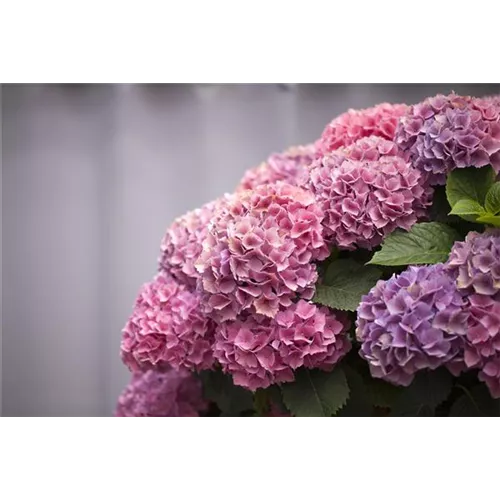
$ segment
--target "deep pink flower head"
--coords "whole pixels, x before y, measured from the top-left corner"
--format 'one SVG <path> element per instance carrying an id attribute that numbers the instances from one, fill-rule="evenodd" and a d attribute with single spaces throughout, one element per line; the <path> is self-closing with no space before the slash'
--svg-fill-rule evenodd
<path id="1" fill-rule="evenodd" d="M 401 118 L 396 134 L 395 141 L 403 150 L 408 152 L 413 165 L 425 173 L 431 185 L 444 184 L 447 173 L 456 168 L 479 167 L 491 164 L 496 171 L 500 171 L 500 103 L 495 99 L 478 99 L 466 96 L 459 96 L 453 93 L 447 96 L 439 94 L 411 107 L 407 115 Z"/>
<path id="2" fill-rule="evenodd" d="M 200 412 L 206 410 L 207 404 L 202 397 L 201 383 L 186 370 L 175 370 L 170 367 L 161 372 L 152 370 L 144 372 L 137 372 L 132 375 L 131 381 L 119 397 L 115 413 L 115 417 L 198 417 Z"/>
<path id="3" fill-rule="evenodd" d="M 383 103 L 374 107 L 360 110 L 350 110 L 336 118 L 325 127 L 320 139 L 315 143 L 318 150 L 318 156 L 324 155 L 337 149 L 351 144 L 364 137 L 377 136 L 392 140 L 394 137 L 399 118 L 407 112 L 408 106 L 404 104 L 395 104 Z"/>
<path id="4" fill-rule="evenodd" d="M 160 271 L 161 270 L 172 275 L 180 282 L 191 287 L 195 287 L 199 275 L 194 266 L 195 263 L 202 251 L 202 243 L 208 231 L 208 226 L 212 218 L 215 211 L 221 200 L 209 203 L 176 219 L 168 229 L 161 242 L 161 254 L 159 260 Z"/>
<path id="5" fill-rule="evenodd" d="M 473 292 L 483 295 L 494 295 L 500 292 L 500 229 L 491 229 L 483 233 L 471 232 L 467 235 L 465 242 L 456 242 L 451 251 L 450 255 L 446 264 L 447 268 L 457 280 L 457 287 L 469 293 Z"/>
<path id="6" fill-rule="evenodd" d="M 394 276 L 387 281 L 380 281 L 363 299 L 357 311 L 357 326 L 356 335 L 361 344 L 360 355 L 368 362 L 372 375 L 377 378 L 381 378 L 398 385 L 409 386 L 418 370 L 437 368 L 443 365 L 448 367 L 453 372 L 462 361 L 467 323 L 467 314 L 464 301 L 453 280 L 447 273 L 442 263 L 430 266 L 416 267 L 412 266 L 398 276 Z"/>
<path id="7" fill-rule="evenodd" d="M 252 191 L 244 191 L 236 194 L 215 219 L 203 244 L 203 251 L 196 266 L 202 277 L 201 286 L 204 293 L 203 301 L 207 311 L 219 321 L 233 320 L 243 311 L 274 317 L 280 307 L 289 307 L 295 297 L 310 298 L 314 292 L 314 285 L 318 276 L 313 261 L 324 259 L 330 254 L 323 239 L 321 222 L 324 214 L 315 203 L 314 196 L 309 191 L 283 183 L 258 186 Z"/>
<path id="8" fill-rule="evenodd" d="M 493 398 L 500 398 L 500 356 L 499 354 L 486 362 L 486 363 L 479 373 L 479 379 L 484 382 L 485 382 L 489 389 L 490 393 Z"/>
<path id="9" fill-rule="evenodd" d="M 314 144 L 292 147 L 281 153 L 276 153 L 272 155 L 264 162 L 258 166 L 247 171 L 237 188 L 239 190 L 253 189 L 258 186 L 282 181 L 292 185 L 302 186 L 307 179 L 307 167 L 311 164 L 315 157 L 316 150 Z"/>
<path id="10" fill-rule="evenodd" d="M 217 327 L 214 355 L 224 370 L 232 375 L 234 383 L 253 390 L 267 387 L 272 384 L 293 381 L 294 377 L 293 371 L 302 366 L 330 370 L 349 350 L 351 345 L 346 335 L 349 323 L 344 314 L 331 312 L 328 308 L 316 306 L 301 299 L 299 302 L 278 313 L 274 319 L 257 316 L 248 316 L 242 319 L 223 323 Z"/>
<path id="11" fill-rule="evenodd" d="M 386 156 L 399 157 L 407 160 L 407 155 L 405 155 L 393 141 L 377 136 L 369 136 L 361 139 L 347 146 L 338 149 L 324 156 L 331 157 L 341 159 L 348 159 L 358 161 L 377 161 Z M 315 161 L 311 168 L 319 162 L 326 161 L 322 158 Z"/>
<path id="12" fill-rule="evenodd" d="M 402 158 L 397 156 L 381 156 L 375 161 L 357 161 L 343 158 L 345 153 L 339 151 L 318 160 L 311 166 L 309 186 L 325 216 L 323 222 L 325 230 L 324 236 L 328 243 L 344 249 L 352 249 L 359 247 L 370 249 L 380 244 L 384 237 L 397 228 L 408 229 L 420 218 L 426 216 L 426 209 L 431 203 L 432 190 L 424 185 L 421 174 Z M 373 147 L 369 152 L 374 158 L 381 153 Z M 364 151 L 360 148 L 354 149 L 361 156 Z"/>
<path id="13" fill-rule="evenodd" d="M 202 313 L 199 295 L 176 282 L 172 277 L 159 274 L 153 281 L 143 285 L 136 301 L 134 310 L 123 330 L 121 349 L 122 360 L 133 371 L 148 369 L 155 366 L 161 367 L 168 364 L 175 368 L 182 367 L 199 370 L 210 368 L 213 364 L 212 347 L 214 330 L 212 321 Z"/>

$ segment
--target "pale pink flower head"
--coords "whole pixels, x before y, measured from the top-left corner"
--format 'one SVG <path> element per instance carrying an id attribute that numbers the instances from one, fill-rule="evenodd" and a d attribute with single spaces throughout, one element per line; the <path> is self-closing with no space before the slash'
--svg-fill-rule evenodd
<path id="1" fill-rule="evenodd" d="M 252 390 L 267 387 L 272 384 L 292 381 L 294 377 L 293 371 L 303 366 L 310 369 L 317 368 L 328 371 L 350 350 L 351 346 L 346 333 L 349 327 L 349 322 L 344 314 L 300 300 L 299 302 L 278 313 L 274 319 L 260 316 L 250 316 L 223 323 L 217 327 L 214 355 L 226 372 L 232 375 L 234 383 Z"/>
<path id="2" fill-rule="evenodd" d="M 154 367 L 162 367 L 167 364 L 175 368 L 183 367 L 198 370 L 209 369 L 213 364 L 212 347 L 214 330 L 212 321 L 202 313 L 199 294 L 178 283 L 170 276 L 160 274 L 151 282 L 147 283 L 141 288 L 132 314 L 125 326 L 122 334 L 121 353 L 124 363 L 133 371 L 148 369 Z"/>
<path id="3" fill-rule="evenodd" d="M 431 205 L 432 190 L 426 186 L 420 172 L 399 156 L 384 156 L 376 148 L 367 149 L 374 161 L 346 159 L 346 153 L 338 151 L 319 159 L 311 166 L 308 186 L 313 193 L 320 208 L 324 213 L 324 236 L 328 243 L 343 249 L 365 248 L 370 249 L 380 244 L 383 238 L 398 228 L 408 230 L 421 218 L 426 216 L 427 208 Z M 363 148 L 353 149 L 359 157 L 363 157 Z"/>
<path id="4" fill-rule="evenodd" d="M 406 113 L 408 106 L 404 104 L 395 104 L 383 103 L 367 109 L 356 110 L 352 109 L 336 118 L 326 126 L 320 138 L 316 143 L 316 147 L 318 151 L 318 156 L 322 156 L 339 148 L 347 146 L 362 138 L 372 136 L 379 136 L 386 139 L 392 140 L 394 137 L 399 118 Z"/>
<path id="5" fill-rule="evenodd" d="M 316 150 L 314 144 L 303 146 L 294 146 L 281 153 L 272 154 L 267 160 L 258 166 L 251 169 L 247 170 L 237 188 L 239 190 L 253 189 L 258 186 L 282 181 L 292 185 L 302 186 L 307 179 L 307 167 L 311 164 L 315 157 Z"/>
<path id="6" fill-rule="evenodd" d="M 240 312 L 256 313 L 271 317 L 276 315 L 280 307 L 288 307 L 296 297 L 311 298 L 314 292 L 314 285 L 318 277 L 314 261 L 325 259 L 329 254 L 322 235 L 322 212 L 316 204 L 312 193 L 301 188 L 282 183 L 257 186 L 252 192 L 248 190 L 236 194 L 218 215 L 211 225 L 196 267 L 201 275 L 201 287 L 206 311 L 219 321 L 234 320 Z"/>
<path id="7" fill-rule="evenodd" d="M 133 374 L 130 382 L 119 397 L 115 413 L 115 417 L 198 417 L 199 413 L 207 409 L 207 402 L 203 400 L 201 382 L 186 370 L 182 369 L 178 371 L 169 367 L 160 372 L 152 370 L 144 372 L 137 372 Z"/>
<path id="8" fill-rule="evenodd" d="M 495 98 L 479 99 L 467 96 L 460 96 L 453 93 L 446 96 L 439 94 L 411 107 L 409 111 L 400 121 L 396 134 L 395 141 L 404 151 L 408 152 L 413 165 L 424 173 L 431 185 L 444 184 L 448 173 L 456 168 L 481 167 L 491 164 L 496 171 L 500 172 L 500 101 Z"/>
<path id="9" fill-rule="evenodd" d="M 175 220 L 168 229 L 161 242 L 161 254 L 159 260 L 159 264 L 160 270 L 175 277 L 179 282 L 194 288 L 199 275 L 195 268 L 195 264 L 202 250 L 202 243 L 207 234 L 209 224 L 213 216 L 215 211 L 224 198 L 208 203 L 198 209 L 191 211 Z"/>

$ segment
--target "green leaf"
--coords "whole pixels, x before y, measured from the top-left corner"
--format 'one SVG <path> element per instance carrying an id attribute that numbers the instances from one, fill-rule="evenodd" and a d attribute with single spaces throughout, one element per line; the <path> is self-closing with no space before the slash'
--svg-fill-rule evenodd
<path id="1" fill-rule="evenodd" d="M 493 215 L 500 214 L 500 182 L 496 182 L 489 190 L 487 194 L 485 200 L 485 209 Z"/>
<path id="2" fill-rule="evenodd" d="M 440 369 L 433 371 L 426 370 L 418 373 L 411 385 L 402 391 L 393 408 L 393 415 L 398 416 L 419 416 L 428 415 L 429 411 L 426 407 L 433 411 L 436 407 L 447 399 L 450 394 L 452 387 L 453 379 L 450 373 L 444 369 Z"/>
<path id="3" fill-rule="evenodd" d="M 455 204 L 450 212 L 450 215 L 460 215 L 458 216 L 467 215 L 484 215 L 486 212 L 483 206 L 477 202 L 471 199 L 462 199 Z"/>
<path id="4" fill-rule="evenodd" d="M 369 391 L 371 400 L 373 405 L 383 408 L 392 408 L 405 389 L 401 387 L 393 385 L 385 381 L 378 379 L 371 379 L 369 383 Z"/>
<path id="5" fill-rule="evenodd" d="M 463 394 L 454 403 L 450 410 L 449 417 L 479 417 L 500 416 L 500 401 L 492 399 L 487 388 L 483 383 L 471 389 L 468 389 L 462 386 L 457 387 L 463 391 Z"/>
<path id="6" fill-rule="evenodd" d="M 500 227 L 500 216 L 496 216 L 488 214 L 487 214 L 477 218 L 476 221 L 479 222 L 486 224 L 492 225 L 498 227 Z"/>
<path id="7" fill-rule="evenodd" d="M 451 172 L 448 176 L 446 186 L 446 191 L 448 202 L 452 208 L 459 200 L 466 199 L 470 199 L 484 206 L 486 195 L 489 190 L 495 181 L 496 173 L 490 165 L 482 168 L 477 168 L 473 167 L 456 169 Z"/>
<path id="8" fill-rule="evenodd" d="M 459 239 L 459 235 L 457 231 L 445 224 L 437 222 L 422 223 L 415 224 L 409 232 L 397 231 L 389 235 L 383 243 L 380 251 L 376 252 L 369 264 L 375 264 L 387 266 L 401 266 L 415 264 L 432 264 L 446 261 L 449 253 L 455 241 Z"/>
<path id="9" fill-rule="evenodd" d="M 283 400 L 286 406 L 294 416 L 301 417 L 329 417 L 335 414 L 338 410 L 344 406 L 349 396 L 349 388 L 344 371 L 340 367 L 336 367 L 332 372 L 325 372 L 318 370 L 313 370 L 301 369 L 296 372 L 294 382 L 285 384 L 281 386 Z"/>
<path id="10" fill-rule="evenodd" d="M 349 389 L 349 398 L 345 406 L 340 409 L 336 416 L 343 417 L 354 417 L 371 416 L 373 412 L 373 407 L 369 389 L 362 376 L 349 366 L 344 366 L 344 370 L 346 375 Z"/>
<path id="11" fill-rule="evenodd" d="M 363 264 L 350 259 L 340 259 L 331 263 L 326 272 L 324 282 L 325 284 L 318 285 L 312 302 L 321 304 L 336 309 L 351 311 L 355 311 L 360 303 L 362 296 L 369 292 L 381 276 L 381 272 L 376 268 L 367 268 Z"/>
<path id="12" fill-rule="evenodd" d="M 241 387 L 234 385 L 231 377 L 219 370 L 215 371 L 205 371 L 200 374 L 203 386 L 204 397 L 208 400 L 216 403 L 224 416 L 237 416 L 241 413 L 246 411 L 253 410 L 254 406 L 253 396 L 251 392 Z"/>

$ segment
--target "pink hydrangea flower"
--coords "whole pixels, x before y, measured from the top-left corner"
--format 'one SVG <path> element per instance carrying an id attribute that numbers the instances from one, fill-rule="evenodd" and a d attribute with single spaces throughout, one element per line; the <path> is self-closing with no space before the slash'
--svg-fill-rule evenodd
<path id="1" fill-rule="evenodd" d="M 224 370 L 232 375 L 234 383 L 253 390 L 267 387 L 272 384 L 293 381 L 294 377 L 293 371 L 301 367 L 329 370 L 350 350 L 351 345 L 346 335 L 349 323 L 345 315 L 331 312 L 328 308 L 319 306 L 300 300 L 297 304 L 293 304 L 285 310 L 278 313 L 274 319 L 257 316 L 251 316 L 222 324 L 217 327 L 216 338 L 214 346 L 214 355 Z"/>
<path id="2" fill-rule="evenodd" d="M 212 347 L 214 331 L 212 321 L 202 313 L 199 294 L 179 284 L 171 277 L 159 274 L 152 282 L 144 284 L 136 301 L 134 310 L 123 330 L 121 346 L 121 353 L 123 361 L 132 371 L 148 369 L 155 366 L 161 367 L 168 364 L 175 368 L 182 367 L 199 370 L 210 368 L 213 364 Z"/>
<path id="3" fill-rule="evenodd" d="M 306 190 L 283 183 L 258 186 L 254 191 L 243 191 L 234 196 L 215 219 L 203 244 L 203 250 L 196 266 L 202 277 L 201 284 L 204 294 L 204 303 L 207 311 L 219 321 L 233 320 L 243 311 L 275 317 L 280 307 L 289 307 L 295 297 L 310 298 L 314 292 L 314 285 L 318 276 L 313 261 L 324 259 L 330 254 L 323 239 L 321 222 L 324 214 L 315 203 L 314 196 Z"/>
<path id="4" fill-rule="evenodd" d="M 198 417 L 199 413 L 206 410 L 207 404 L 202 397 L 201 383 L 186 370 L 175 370 L 170 367 L 161 372 L 152 370 L 144 372 L 137 372 L 133 374 L 130 382 L 119 397 L 115 413 L 115 417 Z"/>
<path id="5" fill-rule="evenodd" d="M 295 146 L 288 149 L 282 153 L 275 153 L 257 167 L 247 170 L 237 188 L 239 190 L 253 189 L 258 186 L 282 181 L 292 185 L 301 186 L 307 181 L 307 167 L 311 164 L 315 157 L 316 150 L 314 144 L 304 146 Z"/>
<path id="6" fill-rule="evenodd" d="M 377 161 L 385 156 L 400 157 L 407 160 L 407 157 L 393 141 L 377 136 L 370 136 L 361 139 L 347 146 L 338 149 L 326 155 L 328 157 L 333 157 L 337 160 L 341 160 L 348 159 L 358 161 Z M 315 161 L 311 167 L 312 168 L 325 159 L 321 158 Z"/>
<path id="7" fill-rule="evenodd" d="M 347 159 L 342 151 L 325 156 L 311 166 L 309 186 L 325 216 L 323 222 L 325 230 L 324 235 L 328 243 L 344 249 L 353 249 L 357 247 L 370 249 L 380 244 L 384 237 L 398 228 L 409 230 L 418 219 L 426 216 L 426 210 L 431 202 L 432 191 L 424 183 L 421 173 L 399 156 L 382 156 L 378 150 L 373 148 L 369 150 L 371 157 L 381 156 L 375 161 L 358 161 Z M 362 148 L 355 148 L 356 155 L 362 157 L 364 153 Z"/>
<path id="8" fill-rule="evenodd" d="M 500 171 L 500 103 L 496 98 L 478 99 L 467 96 L 460 96 L 453 93 L 447 96 L 439 94 L 411 107 L 409 113 L 401 119 L 396 134 L 395 141 L 401 148 L 409 153 L 412 164 L 426 175 L 431 185 L 444 184 L 447 173 L 456 168 L 479 167 L 491 164 L 495 170 Z"/>
<path id="9" fill-rule="evenodd" d="M 159 260 L 160 270 L 175 277 L 179 281 L 192 289 L 196 287 L 199 274 L 195 268 L 195 264 L 202 251 L 202 243 L 208 232 L 208 227 L 213 217 L 223 204 L 227 202 L 230 195 L 226 195 L 209 203 L 176 219 L 168 229 L 161 242 L 161 254 Z"/>
<path id="10" fill-rule="evenodd" d="M 408 106 L 404 104 L 395 104 L 383 103 L 374 107 L 360 110 L 350 110 L 336 118 L 326 126 L 320 138 L 316 143 L 316 147 L 318 151 L 318 156 L 322 156 L 339 148 L 347 146 L 364 137 L 373 136 L 379 136 L 391 140 L 394 138 L 395 133 L 399 118 L 407 112 Z"/>
<path id="11" fill-rule="evenodd" d="M 161 254 L 159 260 L 160 270 L 170 274 L 176 278 L 179 282 L 195 287 L 197 279 L 199 275 L 194 266 L 202 250 L 202 242 L 205 237 L 208 230 L 208 225 L 213 215 L 213 211 L 215 206 L 215 202 L 211 202 L 176 219 L 168 229 L 161 242 Z"/>

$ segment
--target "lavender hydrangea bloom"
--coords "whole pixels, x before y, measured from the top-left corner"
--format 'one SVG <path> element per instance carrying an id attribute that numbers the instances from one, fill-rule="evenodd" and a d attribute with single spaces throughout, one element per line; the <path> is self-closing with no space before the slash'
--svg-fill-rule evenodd
<path id="1" fill-rule="evenodd" d="M 436 368 L 443 365 L 452 367 L 457 358 L 462 357 L 467 321 L 467 314 L 464 309 L 465 303 L 453 280 L 446 272 L 442 263 L 430 266 L 420 267 L 410 267 L 398 276 L 394 276 L 387 281 L 380 281 L 362 300 L 357 312 L 357 326 L 356 335 L 361 344 L 360 354 L 369 364 L 372 375 L 402 386 L 409 385 L 419 370 Z"/>
<path id="2" fill-rule="evenodd" d="M 500 106 L 497 99 L 478 99 L 451 94 L 447 96 L 436 95 L 412 107 L 408 114 L 401 118 L 396 134 L 395 141 L 403 150 L 407 151 L 414 166 L 425 173 L 431 185 L 444 184 L 447 173 L 456 168 L 479 167 L 491 164 L 495 170 L 500 171 Z"/>
<path id="3" fill-rule="evenodd" d="M 258 186 L 282 181 L 292 185 L 301 186 L 307 181 L 307 167 L 311 164 L 315 157 L 316 150 L 314 144 L 292 147 L 281 153 L 276 153 L 272 155 L 264 162 L 258 166 L 247 171 L 237 188 L 239 190 L 253 189 Z"/>
<path id="4" fill-rule="evenodd" d="M 448 260 L 446 264 L 447 268 L 457 280 L 457 287 L 461 290 L 472 292 L 483 295 L 494 295 L 500 292 L 500 229 L 488 230 L 484 233 L 470 232 L 467 236 L 465 242 L 456 242 L 452 249 Z"/>
<path id="5" fill-rule="evenodd" d="M 119 397 L 115 413 L 115 417 L 198 417 L 200 412 L 206 410 L 207 404 L 202 397 L 202 390 L 200 381 L 195 378 L 186 370 L 175 370 L 167 367 L 163 372 L 155 371 L 137 372 L 132 375 L 131 381 Z"/>
<path id="6" fill-rule="evenodd" d="M 244 311 L 275 317 L 280 307 L 288 307 L 296 297 L 311 298 L 318 275 L 313 261 L 325 259 L 329 253 L 323 238 L 321 223 L 323 216 L 311 193 L 303 189 L 283 183 L 259 186 L 253 191 L 244 191 L 236 194 L 213 221 L 203 245 L 203 250 L 196 266 L 202 277 L 200 284 L 203 292 L 203 302 L 208 313 L 219 321 L 234 320 L 238 314 Z"/>

